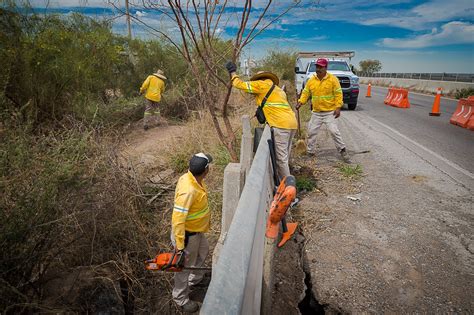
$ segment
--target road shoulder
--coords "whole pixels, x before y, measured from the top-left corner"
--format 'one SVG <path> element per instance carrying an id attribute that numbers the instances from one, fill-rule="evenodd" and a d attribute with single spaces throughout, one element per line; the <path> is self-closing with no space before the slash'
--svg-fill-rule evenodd
<path id="1" fill-rule="evenodd" d="M 323 127 L 318 137 L 319 153 L 315 160 L 294 162 L 310 165 L 314 163 L 318 190 L 304 197 L 295 213 L 301 223 L 306 240 L 304 249 L 312 280 L 313 294 L 321 305 L 327 305 L 328 309 L 346 312 L 473 312 L 474 306 L 469 292 L 474 279 L 474 251 L 472 193 L 470 184 L 461 182 L 442 166 L 435 166 L 418 147 L 411 147 L 409 142 L 394 138 L 381 126 L 362 121 L 358 113 L 345 111 L 339 122 L 341 132 L 352 155 L 352 165 L 360 165 L 363 172 L 363 177 L 350 179 L 341 174 L 341 163 L 328 133 Z"/>

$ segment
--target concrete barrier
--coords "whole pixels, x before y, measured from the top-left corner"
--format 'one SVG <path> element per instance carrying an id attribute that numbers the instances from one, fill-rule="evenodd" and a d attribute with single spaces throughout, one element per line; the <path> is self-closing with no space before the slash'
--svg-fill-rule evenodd
<path id="1" fill-rule="evenodd" d="M 247 176 L 244 187 L 228 230 L 220 250 L 217 261 L 213 268 L 212 279 L 199 314 L 259 314 L 264 310 L 269 310 L 271 301 L 272 271 L 273 252 L 275 247 L 273 243 L 265 240 L 266 219 L 268 210 L 273 197 L 273 182 L 269 149 L 267 143 L 270 138 L 270 130 L 268 126 L 264 130 L 261 140 Z"/>
<path id="2" fill-rule="evenodd" d="M 444 94 L 451 94 L 458 90 L 468 88 L 474 88 L 474 83 L 462 82 L 439 81 L 429 80 L 410 79 L 394 78 L 363 77 L 360 78 L 360 83 L 365 84 L 369 84 L 381 86 L 393 86 L 405 88 L 415 91 L 423 92 L 436 93 L 438 86 L 442 88 Z"/>

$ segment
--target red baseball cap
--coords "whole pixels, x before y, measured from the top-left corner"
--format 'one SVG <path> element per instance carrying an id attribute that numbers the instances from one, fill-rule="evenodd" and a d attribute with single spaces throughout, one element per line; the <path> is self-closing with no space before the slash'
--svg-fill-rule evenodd
<path id="1" fill-rule="evenodd" d="M 327 67 L 328 65 L 328 60 L 323 58 L 319 58 L 318 60 L 317 58 L 316 65 L 318 65 L 323 67 Z"/>

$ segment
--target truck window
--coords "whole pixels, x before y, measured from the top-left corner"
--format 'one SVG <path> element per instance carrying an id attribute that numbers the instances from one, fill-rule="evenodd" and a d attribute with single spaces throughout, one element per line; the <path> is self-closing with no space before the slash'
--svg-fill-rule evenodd
<path id="1" fill-rule="evenodd" d="M 350 69 L 346 62 L 340 61 L 329 61 L 328 68 L 327 70 L 329 71 L 333 70 L 334 71 L 350 71 Z M 316 72 L 316 65 L 313 61 L 310 65 L 308 73 L 309 72 Z"/>

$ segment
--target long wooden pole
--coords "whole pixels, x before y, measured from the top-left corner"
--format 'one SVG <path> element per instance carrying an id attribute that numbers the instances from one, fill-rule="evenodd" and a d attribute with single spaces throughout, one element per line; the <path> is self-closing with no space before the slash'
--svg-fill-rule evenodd
<path id="1" fill-rule="evenodd" d="M 132 38 L 131 29 L 131 25 L 129 9 L 129 0 L 125 0 L 126 8 L 127 21 L 128 31 L 128 36 L 131 40 Z"/>

